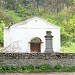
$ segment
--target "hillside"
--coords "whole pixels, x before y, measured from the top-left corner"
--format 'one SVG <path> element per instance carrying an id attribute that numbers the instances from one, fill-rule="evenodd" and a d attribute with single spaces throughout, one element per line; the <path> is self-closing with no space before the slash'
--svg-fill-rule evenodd
<path id="1" fill-rule="evenodd" d="M 75 46 L 74 48 L 75 44 L 75 0 L 0 0 L 0 46 L 3 46 L 3 29 L 5 26 L 9 26 L 16 23 L 27 19 L 34 16 L 39 16 L 47 20 L 52 23 L 57 25 L 61 27 L 61 52 L 75 52 Z"/>

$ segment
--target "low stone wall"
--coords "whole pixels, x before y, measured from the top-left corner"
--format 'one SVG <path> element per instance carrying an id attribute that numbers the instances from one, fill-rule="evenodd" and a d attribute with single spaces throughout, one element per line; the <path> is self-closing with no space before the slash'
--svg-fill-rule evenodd
<path id="1" fill-rule="evenodd" d="M 52 54 L 44 53 L 0 53 L 0 65 L 8 65 L 12 66 L 10 65 L 18 66 L 16 65 L 20 66 L 25 65 L 30 65 L 31 64 L 35 66 L 43 64 L 49 64 L 53 66 L 58 65 L 58 64 L 64 66 L 75 66 L 75 54 L 71 54 L 59 53 L 50 53 Z"/>

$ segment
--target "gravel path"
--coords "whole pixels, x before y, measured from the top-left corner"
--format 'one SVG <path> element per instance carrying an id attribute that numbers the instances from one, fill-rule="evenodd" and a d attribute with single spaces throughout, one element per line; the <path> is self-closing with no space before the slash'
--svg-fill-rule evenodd
<path id="1" fill-rule="evenodd" d="M 75 72 L 52 72 L 50 73 L 0 73 L 0 75 L 75 75 Z"/>

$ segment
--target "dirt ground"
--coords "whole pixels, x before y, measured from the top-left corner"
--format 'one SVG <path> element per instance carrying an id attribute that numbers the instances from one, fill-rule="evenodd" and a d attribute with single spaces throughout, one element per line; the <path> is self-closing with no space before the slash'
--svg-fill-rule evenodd
<path id="1" fill-rule="evenodd" d="M 0 73 L 0 75 L 75 75 L 75 72 L 52 72 L 50 73 Z"/>

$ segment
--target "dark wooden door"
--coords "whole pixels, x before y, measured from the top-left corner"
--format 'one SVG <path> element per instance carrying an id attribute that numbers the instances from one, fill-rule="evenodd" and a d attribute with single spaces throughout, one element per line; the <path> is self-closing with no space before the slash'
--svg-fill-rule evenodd
<path id="1" fill-rule="evenodd" d="M 40 43 L 31 43 L 31 52 L 40 52 Z"/>

